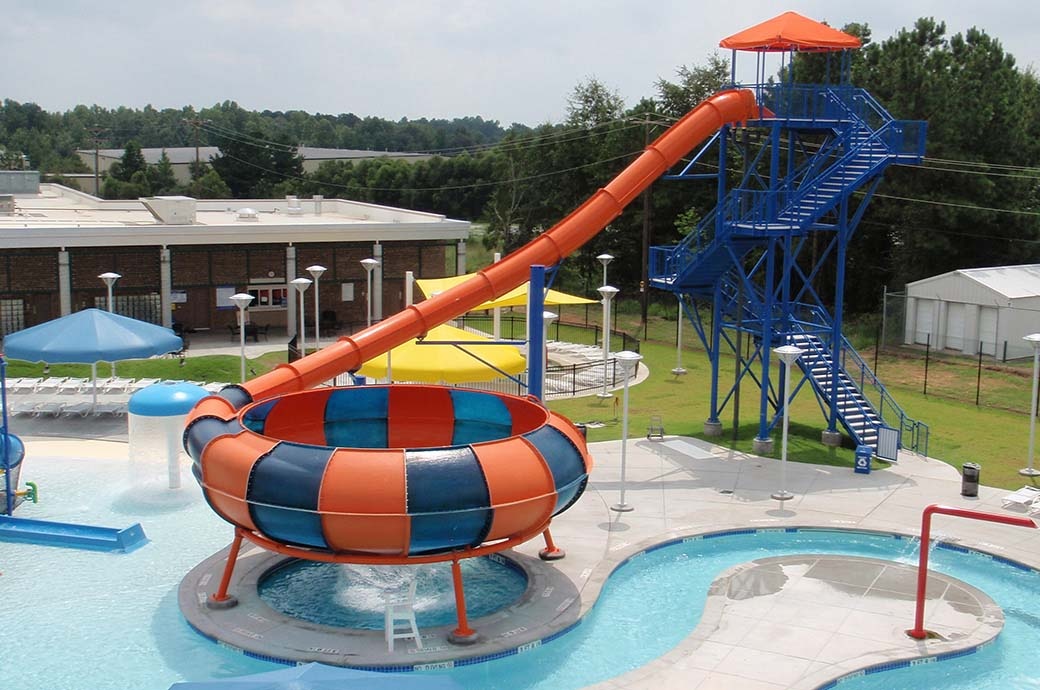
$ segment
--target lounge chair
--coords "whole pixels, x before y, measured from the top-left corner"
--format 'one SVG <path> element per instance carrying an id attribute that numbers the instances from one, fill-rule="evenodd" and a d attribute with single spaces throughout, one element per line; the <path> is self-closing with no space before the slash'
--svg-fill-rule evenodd
<path id="1" fill-rule="evenodd" d="M 134 382 L 135 378 L 126 378 L 115 376 L 104 380 L 98 381 L 98 389 L 104 393 L 108 393 L 114 391 L 120 391 L 125 392 Z"/>
<path id="2" fill-rule="evenodd" d="M 1040 488 L 1032 486 L 1024 486 L 1018 490 L 1001 498 L 1003 508 L 1013 508 L 1026 510 L 1030 510 L 1040 496 Z"/>
<path id="3" fill-rule="evenodd" d="M 144 378 L 135 381 L 126 388 L 130 392 L 135 392 L 149 386 L 160 382 L 161 380 L 157 378 Z"/>
<path id="4" fill-rule="evenodd" d="M 93 407 L 92 402 L 83 401 L 75 403 L 67 404 L 61 409 L 61 415 L 72 416 L 74 415 L 82 417 L 86 417 L 92 413 Z"/>
<path id="5" fill-rule="evenodd" d="M 15 380 L 9 381 L 7 385 L 8 392 L 19 393 L 27 393 L 35 391 L 37 387 L 40 383 L 41 379 L 37 377 L 25 377 Z"/>
<path id="6" fill-rule="evenodd" d="M 32 414 L 34 417 L 49 416 L 56 417 L 62 414 L 68 403 L 50 401 L 52 402 L 42 402 L 34 406 Z"/>
<path id="7" fill-rule="evenodd" d="M 8 404 L 8 414 L 14 416 L 14 415 L 31 414 L 33 413 L 37 403 L 31 400 L 23 400 Z"/>
<path id="8" fill-rule="evenodd" d="M 57 392 L 60 393 L 70 392 L 77 393 L 81 392 L 92 383 L 89 379 L 81 378 L 68 378 L 57 385 Z"/>
<path id="9" fill-rule="evenodd" d="M 127 412 L 127 404 L 120 402 L 101 402 L 94 406 L 92 412 L 94 416 L 110 415 L 111 416 L 125 416 Z"/>
<path id="10" fill-rule="evenodd" d="M 57 390 L 66 379 L 66 377 L 49 377 L 40 381 L 33 390 L 36 392 L 53 389 Z"/>

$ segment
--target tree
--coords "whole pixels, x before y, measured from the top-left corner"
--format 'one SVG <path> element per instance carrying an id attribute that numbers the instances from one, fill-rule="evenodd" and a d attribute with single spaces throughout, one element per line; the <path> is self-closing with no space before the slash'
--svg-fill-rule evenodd
<path id="1" fill-rule="evenodd" d="M 179 186 L 177 182 L 173 168 L 165 149 L 162 154 L 157 164 L 153 166 L 149 166 L 147 170 L 147 179 L 152 195 L 158 195 L 171 194 L 176 192 Z"/>
<path id="2" fill-rule="evenodd" d="M 655 85 L 658 93 L 660 113 L 673 118 L 680 118 L 711 95 L 719 91 L 729 82 L 730 72 L 729 61 L 721 56 L 716 51 L 708 55 L 706 64 L 702 66 L 681 66 L 675 71 L 678 79 L 675 83 L 659 78 Z"/>
<path id="3" fill-rule="evenodd" d="M 126 144 L 123 155 L 118 163 L 112 165 L 108 174 L 116 180 L 123 182 L 130 182 L 134 174 L 140 172 L 144 172 L 147 165 L 140 146 L 136 141 L 132 140 Z"/>
<path id="4" fill-rule="evenodd" d="M 270 195 L 275 185 L 285 180 L 302 176 L 302 159 L 298 156 L 296 146 L 291 144 L 285 135 L 269 136 L 257 129 L 252 129 L 244 135 L 227 135 L 220 145 L 220 154 L 211 161 L 212 167 L 228 186 L 235 198 L 263 198 Z"/>

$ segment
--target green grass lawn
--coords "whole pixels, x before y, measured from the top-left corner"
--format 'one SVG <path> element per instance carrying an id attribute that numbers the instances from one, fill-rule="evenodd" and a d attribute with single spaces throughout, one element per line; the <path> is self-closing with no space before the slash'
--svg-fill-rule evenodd
<path id="1" fill-rule="evenodd" d="M 930 426 L 929 455 L 959 468 L 964 461 L 981 463 L 983 484 L 1012 489 L 1030 482 L 1016 473 L 1027 464 L 1031 367 L 1029 362 L 1000 366 L 991 363 L 984 365 L 979 406 L 974 405 L 978 366 L 971 358 L 940 357 L 929 363 L 929 395 L 923 393 L 923 361 L 911 352 L 882 352 L 877 370 L 882 380 L 906 413 Z M 669 373 L 675 365 L 675 317 L 650 316 L 641 350 L 651 374 L 646 380 L 630 388 L 630 439 L 645 435 L 651 415 L 661 415 L 667 433 L 703 438 L 703 424 L 709 412 L 710 374 L 708 360 L 690 326 L 684 323 L 683 365 L 689 373 L 678 378 Z M 852 448 L 825 448 L 819 440 L 826 423 L 819 406 L 807 388 L 802 390 L 791 409 L 788 460 L 853 468 Z M 118 362 L 115 371 L 123 377 L 235 382 L 239 375 L 239 357 L 232 355 L 188 357 L 182 365 L 176 357 Z M 610 400 L 593 397 L 552 401 L 549 406 L 577 422 L 602 422 L 604 427 L 589 429 L 589 441 L 620 439 L 621 390 Z M 741 452 L 750 452 L 758 430 L 759 390 L 747 376 L 741 390 L 736 439 L 732 402 L 722 411 L 723 435 L 709 440 Z M 620 329 L 642 337 L 644 328 L 640 324 L 637 304 L 623 304 L 618 317 Z M 247 362 L 250 377 L 267 372 L 285 359 L 285 352 L 273 352 Z M 11 360 L 7 371 L 9 377 L 43 375 L 43 365 Z M 90 377 L 89 365 L 52 365 L 48 373 L 55 376 Z M 721 389 L 727 390 L 734 376 L 734 359 L 724 355 L 720 368 Z M 562 326 L 560 339 L 588 343 L 591 331 Z M 564 319 L 584 321 L 584 307 L 563 307 Z M 780 425 L 773 430 L 774 456 L 780 457 Z M 99 378 L 110 375 L 109 364 L 98 364 Z M 873 365 L 873 351 L 862 350 L 863 359 Z M 590 320 L 599 318 L 598 306 L 590 311 Z"/>

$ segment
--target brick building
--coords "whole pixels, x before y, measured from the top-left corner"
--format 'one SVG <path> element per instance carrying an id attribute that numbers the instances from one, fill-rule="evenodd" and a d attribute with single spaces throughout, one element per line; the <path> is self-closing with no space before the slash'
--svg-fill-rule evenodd
<path id="1" fill-rule="evenodd" d="M 112 291 L 116 312 L 168 326 L 176 321 L 190 328 L 222 329 L 237 319 L 230 294 L 247 291 L 256 297 L 249 309 L 249 321 L 292 332 L 296 331 L 298 298 L 289 281 L 297 277 L 310 277 L 305 268 L 316 263 L 328 268 L 319 281 L 321 311 L 340 323 L 363 323 L 367 315 L 367 274 L 360 260 L 373 257 L 381 262 L 372 275 L 372 308 L 376 320 L 403 307 L 404 273 L 410 270 L 418 277 L 442 277 L 464 272 L 469 223 L 427 213 L 341 200 L 197 200 L 185 197 L 155 197 L 132 201 L 105 201 L 59 185 L 37 184 L 34 192 L 0 196 L 0 331 L 5 334 L 88 307 L 105 308 L 108 293 L 99 275 L 110 271 L 121 275 Z M 313 309 L 313 286 L 305 294 L 305 310 Z"/>

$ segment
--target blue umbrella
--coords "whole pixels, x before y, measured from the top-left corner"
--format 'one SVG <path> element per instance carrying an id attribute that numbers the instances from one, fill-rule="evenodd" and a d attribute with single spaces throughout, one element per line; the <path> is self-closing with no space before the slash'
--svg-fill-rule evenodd
<path id="1" fill-rule="evenodd" d="M 91 308 L 61 317 L 6 336 L 2 345 L 7 358 L 52 363 L 91 363 L 94 383 L 93 400 L 96 405 L 96 364 L 99 360 L 112 362 L 125 359 L 142 358 L 178 351 L 183 348 L 183 341 L 170 329 L 98 309 Z"/>
<path id="2" fill-rule="evenodd" d="M 91 363 L 148 357 L 180 350 L 183 346 L 182 340 L 170 329 L 94 308 L 84 310 L 43 323 L 6 336 L 3 345 L 7 358 L 52 363 Z"/>
<path id="3" fill-rule="evenodd" d="M 309 663 L 304 665 L 269 672 L 216 680 L 174 683 L 169 690 L 380 690 L 448 690 L 462 688 L 454 680 L 443 676 L 427 676 L 410 673 L 382 673 L 330 666 L 317 663 Z"/>

